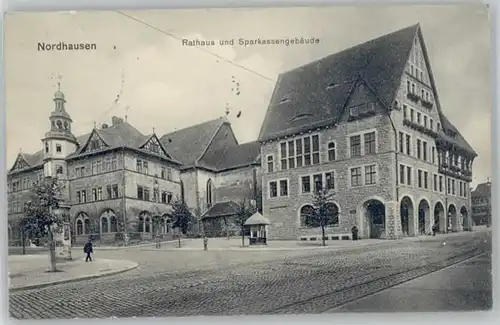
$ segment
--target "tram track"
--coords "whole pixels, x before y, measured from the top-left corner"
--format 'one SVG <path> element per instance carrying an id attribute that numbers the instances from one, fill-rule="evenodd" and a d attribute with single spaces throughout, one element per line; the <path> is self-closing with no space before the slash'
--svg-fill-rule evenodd
<path id="1" fill-rule="evenodd" d="M 479 256 L 488 252 L 479 248 L 474 248 L 429 264 L 414 267 L 394 272 L 365 281 L 334 290 L 301 300 L 292 302 L 275 308 L 264 310 L 258 314 L 283 314 L 324 313 L 354 301 L 377 293 L 398 285 L 462 262 Z M 356 282 L 356 278 L 351 278 L 344 282 Z"/>

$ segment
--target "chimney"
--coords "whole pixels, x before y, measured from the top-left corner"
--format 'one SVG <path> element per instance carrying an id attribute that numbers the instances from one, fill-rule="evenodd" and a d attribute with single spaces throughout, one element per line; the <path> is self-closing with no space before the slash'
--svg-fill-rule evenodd
<path id="1" fill-rule="evenodd" d="M 102 125 L 102 129 L 104 129 L 108 128 L 108 124 L 107 123 L 103 123 Z"/>
<path id="2" fill-rule="evenodd" d="M 112 119 L 112 125 L 117 125 L 123 123 L 123 119 L 116 116 L 113 116 Z"/>

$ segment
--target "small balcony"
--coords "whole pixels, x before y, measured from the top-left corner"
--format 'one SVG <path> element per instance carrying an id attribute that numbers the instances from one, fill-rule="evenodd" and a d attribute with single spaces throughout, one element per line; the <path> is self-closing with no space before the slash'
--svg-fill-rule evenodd
<path id="1" fill-rule="evenodd" d="M 429 101 L 422 99 L 421 100 L 421 105 L 426 108 L 430 110 L 433 108 L 433 103 Z"/>
<path id="2" fill-rule="evenodd" d="M 420 99 L 420 96 L 417 94 L 410 92 L 407 93 L 407 98 L 412 101 L 416 103 L 418 103 Z"/>

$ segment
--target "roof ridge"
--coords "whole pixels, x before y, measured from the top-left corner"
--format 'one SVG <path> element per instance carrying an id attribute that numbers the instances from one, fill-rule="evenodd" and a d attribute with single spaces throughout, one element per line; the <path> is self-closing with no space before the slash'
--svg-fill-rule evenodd
<path id="1" fill-rule="evenodd" d="M 295 70 L 301 69 L 318 63 L 326 58 L 338 55 L 348 51 L 351 51 L 357 47 L 361 47 L 369 43 L 374 42 L 393 35 L 410 29 L 419 27 L 421 25 L 418 23 L 384 34 L 376 37 L 361 43 L 356 44 L 344 49 L 339 51 L 322 57 L 318 59 L 313 61 L 282 72 L 282 74 L 286 74 Z"/>
<path id="2" fill-rule="evenodd" d="M 167 135 L 173 134 L 178 132 L 194 128 L 199 127 L 202 125 L 213 123 L 217 121 L 221 121 L 222 125 L 224 123 L 229 123 L 229 122 L 226 117 L 222 116 L 214 119 L 188 126 L 174 131 L 168 132 L 164 134 L 159 138 L 161 138 L 165 137 Z"/>

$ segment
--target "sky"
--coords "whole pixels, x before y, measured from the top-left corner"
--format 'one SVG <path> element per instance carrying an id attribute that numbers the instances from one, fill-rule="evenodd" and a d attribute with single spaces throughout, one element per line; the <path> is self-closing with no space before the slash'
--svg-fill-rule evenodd
<path id="1" fill-rule="evenodd" d="M 110 123 L 113 116 L 127 117 L 127 121 L 146 135 L 154 131 L 159 135 L 222 116 L 230 108 L 229 119 L 240 143 L 256 141 L 278 74 L 374 38 L 420 22 L 442 107 L 447 116 L 460 131 L 478 154 L 473 167 L 473 186 L 491 176 L 491 75 L 490 38 L 488 13 L 482 5 L 457 5 L 372 5 L 259 9 L 216 9 L 165 11 L 14 13 L 5 17 L 5 74 L 7 167 L 11 167 L 19 151 L 34 153 L 42 148 L 41 138 L 49 128 L 48 117 L 54 106 L 52 99 L 58 82 L 67 99 L 66 109 L 73 119 L 73 134 L 78 135 L 91 132 L 94 124 Z M 182 45 L 182 39 L 199 40 L 255 39 L 262 38 L 303 37 L 320 39 L 318 44 L 296 45 L 212 46 L 202 49 Z M 61 41 L 72 43 L 87 42 L 96 44 L 96 51 L 37 51 L 38 42 L 57 43 Z M 231 88 L 239 82 L 239 95 Z M 235 118 L 240 110 L 241 118 Z"/>

